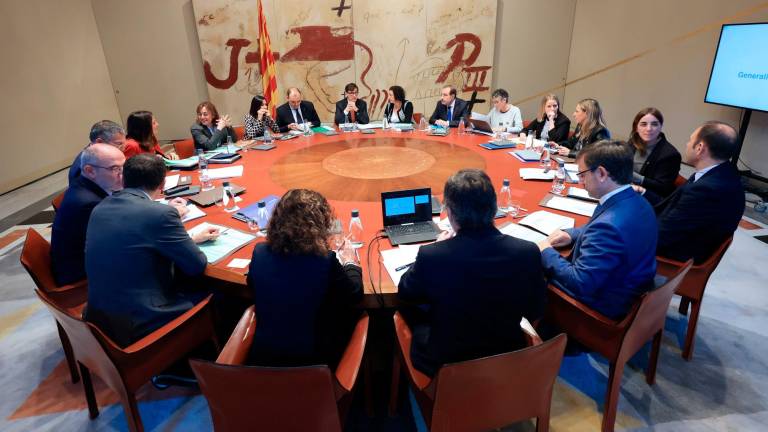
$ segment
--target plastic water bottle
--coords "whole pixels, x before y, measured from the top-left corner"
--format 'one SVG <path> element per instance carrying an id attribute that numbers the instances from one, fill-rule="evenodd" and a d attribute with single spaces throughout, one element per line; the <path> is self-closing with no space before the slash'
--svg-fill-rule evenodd
<path id="1" fill-rule="evenodd" d="M 566 174 L 565 170 L 564 161 L 558 162 L 558 167 L 553 180 L 551 192 L 557 195 L 561 195 L 565 188 L 565 178 Z"/>
<path id="2" fill-rule="evenodd" d="M 529 133 L 526 137 L 525 148 L 528 149 L 532 148 L 533 145 L 534 135 L 533 133 Z"/>
<path id="3" fill-rule="evenodd" d="M 424 116 L 422 116 L 419 122 L 419 130 L 424 131 L 428 131 L 429 128 L 427 120 Z"/>
<path id="4" fill-rule="evenodd" d="M 235 197 L 229 182 L 225 181 L 223 184 L 223 193 L 222 200 L 223 206 L 225 211 L 231 213 L 238 211 L 240 209 L 235 200 Z"/>
<path id="5" fill-rule="evenodd" d="M 208 171 L 208 162 L 202 149 L 198 149 L 197 151 L 199 171 L 199 178 L 201 185 L 201 191 L 207 191 L 212 189 L 212 183 Z"/>
<path id="6" fill-rule="evenodd" d="M 465 133 L 465 127 L 463 119 L 460 119 L 458 125 L 458 134 L 460 135 L 464 135 Z"/>
<path id="7" fill-rule="evenodd" d="M 551 164 L 551 160 L 550 153 L 547 147 L 545 146 L 542 151 L 541 157 L 540 160 L 540 166 L 545 169 L 549 168 Z"/>
<path id="8" fill-rule="evenodd" d="M 498 207 L 499 210 L 508 214 L 512 199 L 510 187 L 510 179 L 503 179 L 502 186 L 499 192 L 497 197 Z"/>
<path id="9" fill-rule="evenodd" d="M 361 220 L 359 216 L 359 210 L 353 209 L 351 212 L 351 217 L 349 225 L 348 235 L 348 239 L 351 247 L 355 248 L 359 248 L 363 246 L 363 226 Z"/>
<path id="10" fill-rule="evenodd" d="M 259 201 L 257 204 L 257 210 L 256 219 L 259 229 L 261 233 L 266 233 L 267 229 L 268 221 L 268 213 L 266 207 L 266 203 L 263 201 Z"/>
<path id="11" fill-rule="evenodd" d="M 305 136 L 309 136 L 308 137 L 313 135 L 313 132 L 311 128 L 311 124 L 307 122 L 306 121 L 303 125 L 304 133 Z"/>
<path id="12" fill-rule="evenodd" d="M 234 152 L 230 149 L 233 145 L 232 136 L 227 133 L 227 138 L 226 149 L 228 153 L 230 152 Z"/>
<path id="13" fill-rule="evenodd" d="M 385 130 L 389 128 L 389 122 L 387 116 L 385 115 L 383 119 L 382 126 L 383 129 Z"/>
<path id="14" fill-rule="evenodd" d="M 264 133 L 263 136 L 263 140 L 264 144 L 268 144 L 266 145 L 272 144 L 273 140 L 272 135 L 268 127 L 265 127 Z"/>

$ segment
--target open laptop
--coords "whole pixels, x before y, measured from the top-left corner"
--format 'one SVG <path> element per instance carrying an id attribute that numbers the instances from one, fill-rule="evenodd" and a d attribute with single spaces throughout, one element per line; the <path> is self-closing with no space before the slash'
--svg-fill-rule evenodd
<path id="1" fill-rule="evenodd" d="M 392 245 L 415 243 L 436 240 L 439 230 L 432 220 L 431 188 L 422 188 L 409 190 L 386 192 L 381 193 L 383 221 L 384 228 Z"/>
<path id="2" fill-rule="evenodd" d="M 491 136 L 495 136 L 491 126 L 487 121 L 482 119 L 470 118 L 469 121 L 472 126 L 470 130 L 471 132 Z"/>

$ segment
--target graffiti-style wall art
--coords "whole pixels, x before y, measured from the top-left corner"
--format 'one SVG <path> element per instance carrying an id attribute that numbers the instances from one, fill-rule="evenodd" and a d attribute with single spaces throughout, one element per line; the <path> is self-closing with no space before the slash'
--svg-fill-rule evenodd
<path id="1" fill-rule="evenodd" d="M 387 89 L 390 85 L 401 85 L 406 91 L 406 98 L 414 103 L 414 111 L 430 115 L 444 85 L 451 84 L 457 87 L 461 98 L 487 101 L 489 97 L 495 41 L 497 0 L 477 0 L 470 2 L 459 0 L 263 0 L 263 6 L 276 63 L 279 96 L 278 105 L 285 101 L 285 89 L 294 86 L 301 88 L 305 99 L 313 101 L 322 120 L 332 122 L 335 102 L 341 99 L 344 85 L 349 82 L 357 83 L 361 96 L 368 102 L 372 120 L 382 118 Z M 252 95 L 262 94 L 258 47 L 258 0 L 193 0 L 202 57 L 211 100 L 222 114 L 229 113 L 238 124 L 247 111 Z"/>

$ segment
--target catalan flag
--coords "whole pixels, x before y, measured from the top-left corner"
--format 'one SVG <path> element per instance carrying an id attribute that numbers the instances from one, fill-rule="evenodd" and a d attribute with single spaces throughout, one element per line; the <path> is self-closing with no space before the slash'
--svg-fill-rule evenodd
<path id="1" fill-rule="evenodd" d="M 271 48 L 271 44 L 261 0 L 259 0 L 259 14 L 258 19 L 259 33 L 260 70 L 262 77 L 263 94 L 272 118 L 276 118 L 277 86 L 277 81 L 274 57 Z"/>

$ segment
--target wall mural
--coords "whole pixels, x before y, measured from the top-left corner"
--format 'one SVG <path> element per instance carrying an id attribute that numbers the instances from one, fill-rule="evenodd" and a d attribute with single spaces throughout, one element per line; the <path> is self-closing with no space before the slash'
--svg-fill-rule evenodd
<path id="1" fill-rule="evenodd" d="M 360 90 L 360 97 L 368 101 L 371 119 L 381 119 L 387 99 L 386 88 L 400 84 L 406 91 L 406 98 L 414 103 L 414 111 L 430 115 L 444 85 L 451 84 L 457 87 L 461 98 L 482 103 L 489 99 L 495 40 L 497 0 L 478 0 L 471 2 L 459 0 L 388 0 L 384 2 L 355 0 L 262 0 L 275 59 L 278 82 L 278 106 L 285 101 L 285 89 L 294 86 L 301 88 L 305 99 L 312 101 L 323 121 L 332 122 L 336 101 L 342 98 L 345 83 L 356 82 Z M 258 47 L 258 0 L 192 0 L 210 98 L 221 114 L 229 113 L 237 124 L 241 124 L 253 94 L 262 94 Z M 479 111 L 488 111 L 485 104 Z"/>

